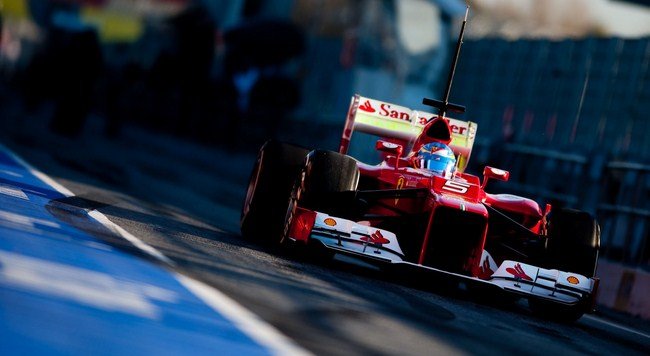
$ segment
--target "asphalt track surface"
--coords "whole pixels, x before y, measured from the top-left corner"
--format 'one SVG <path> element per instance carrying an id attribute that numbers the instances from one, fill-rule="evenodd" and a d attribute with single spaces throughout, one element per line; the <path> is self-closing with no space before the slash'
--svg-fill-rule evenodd
<path id="1" fill-rule="evenodd" d="M 174 262 L 176 270 L 215 287 L 278 329 L 301 346 L 316 354 L 396 354 L 405 355 L 442 354 L 597 354 L 644 355 L 650 351 L 650 328 L 647 323 L 635 319 L 614 321 L 598 315 L 584 317 L 573 325 L 564 325 L 534 317 L 522 302 L 502 306 L 484 301 L 470 293 L 445 286 L 429 286 L 425 283 L 402 283 L 399 276 L 387 276 L 377 269 L 339 258 L 327 263 L 315 263 L 299 253 L 287 253 L 264 247 L 242 238 L 238 231 L 239 211 L 254 155 L 250 152 L 234 154 L 148 133 L 138 129 L 128 129 L 119 140 L 112 141 L 90 134 L 75 140 L 59 139 L 36 129 L 15 132 L 0 139 L 23 158 L 74 193 L 76 197 L 60 199 L 57 204 L 101 212 L 113 222 L 159 251 Z M 117 248 L 155 263 L 161 263 L 120 237 L 103 234 L 99 238 Z"/>

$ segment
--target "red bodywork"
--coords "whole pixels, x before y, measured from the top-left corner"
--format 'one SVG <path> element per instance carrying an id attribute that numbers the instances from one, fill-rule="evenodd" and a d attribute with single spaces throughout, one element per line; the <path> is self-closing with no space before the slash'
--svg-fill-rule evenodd
<path id="1" fill-rule="evenodd" d="M 387 198 L 385 202 L 380 202 L 370 207 L 367 216 L 382 216 L 377 221 L 370 221 L 371 225 L 381 225 L 388 217 L 415 216 L 424 215 L 426 222 L 422 242 L 415 262 L 425 264 L 430 240 L 437 238 L 434 223 L 437 212 L 444 208 L 481 217 L 483 226 L 478 237 L 473 240 L 462 267 L 462 272 L 478 275 L 474 267 L 478 268 L 487 235 L 488 217 L 488 212 L 482 202 L 486 196 L 479 186 L 479 177 L 466 174 L 461 174 L 449 180 L 419 169 L 408 167 L 401 167 L 396 170 L 389 166 L 373 166 L 360 163 L 359 167 L 363 180 L 373 180 L 376 189 L 380 190 L 425 188 L 429 193 L 424 198 Z M 453 238 L 453 236 L 447 236 L 442 238 Z"/>
<path id="2" fill-rule="evenodd" d="M 475 277 L 488 278 L 484 271 L 480 270 L 482 253 L 493 236 L 496 241 L 501 237 L 520 233 L 510 225 L 498 222 L 505 216 L 526 227 L 532 235 L 540 234 L 544 225 L 544 215 L 537 203 L 529 199 L 508 195 L 492 195 L 485 192 L 479 177 L 464 173 L 456 173 L 450 180 L 415 167 L 413 157 L 421 145 L 435 140 L 447 144 L 451 141 L 451 130 L 446 120 L 437 117 L 426 125 L 421 135 L 415 140 L 408 154 L 402 154 L 403 146 L 399 140 L 389 142 L 379 141 L 375 148 L 384 153 L 384 163 L 375 166 L 358 162 L 360 177 L 358 191 L 371 191 L 396 192 L 369 202 L 363 217 L 367 224 L 394 232 L 408 260 L 414 263 Z M 512 255 L 492 253 L 498 263 Z M 421 193 L 404 197 L 398 194 L 408 190 Z M 494 210 L 498 210 L 498 216 L 490 217 Z M 496 170 L 503 173 L 506 180 L 508 172 Z"/>

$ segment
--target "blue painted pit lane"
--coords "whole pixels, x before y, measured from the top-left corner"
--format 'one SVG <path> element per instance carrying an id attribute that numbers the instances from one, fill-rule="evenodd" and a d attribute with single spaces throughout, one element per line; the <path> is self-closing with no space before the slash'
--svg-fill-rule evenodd
<path id="1" fill-rule="evenodd" d="M 66 196 L 42 180 L 5 148 L 0 146 L 0 354 L 81 354 L 85 355 L 120 354 L 211 354 L 263 355 L 298 349 L 291 346 L 285 349 L 262 344 L 256 336 L 241 330 L 241 323 L 225 316 L 187 288 L 178 275 L 164 268 L 116 249 L 52 216 L 45 207 L 52 200 Z"/>

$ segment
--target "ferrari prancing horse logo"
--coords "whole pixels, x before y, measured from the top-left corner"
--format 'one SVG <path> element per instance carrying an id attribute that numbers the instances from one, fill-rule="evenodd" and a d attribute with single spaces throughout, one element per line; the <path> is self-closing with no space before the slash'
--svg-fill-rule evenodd
<path id="1" fill-rule="evenodd" d="M 406 181 L 404 176 L 400 176 L 398 179 L 396 187 L 397 190 L 401 190 L 404 186 Z M 399 201 L 399 198 L 395 198 L 394 203 L 394 205 L 397 205 Z"/>

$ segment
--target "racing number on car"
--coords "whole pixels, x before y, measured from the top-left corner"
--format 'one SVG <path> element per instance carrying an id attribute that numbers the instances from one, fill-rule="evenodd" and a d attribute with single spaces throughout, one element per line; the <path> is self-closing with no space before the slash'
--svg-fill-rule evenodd
<path id="1" fill-rule="evenodd" d="M 464 194 L 469 190 L 470 184 L 467 183 L 448 180 L 449 181 L 446 181 L 442 188 L 444 190 L 461 194 Z"/>

